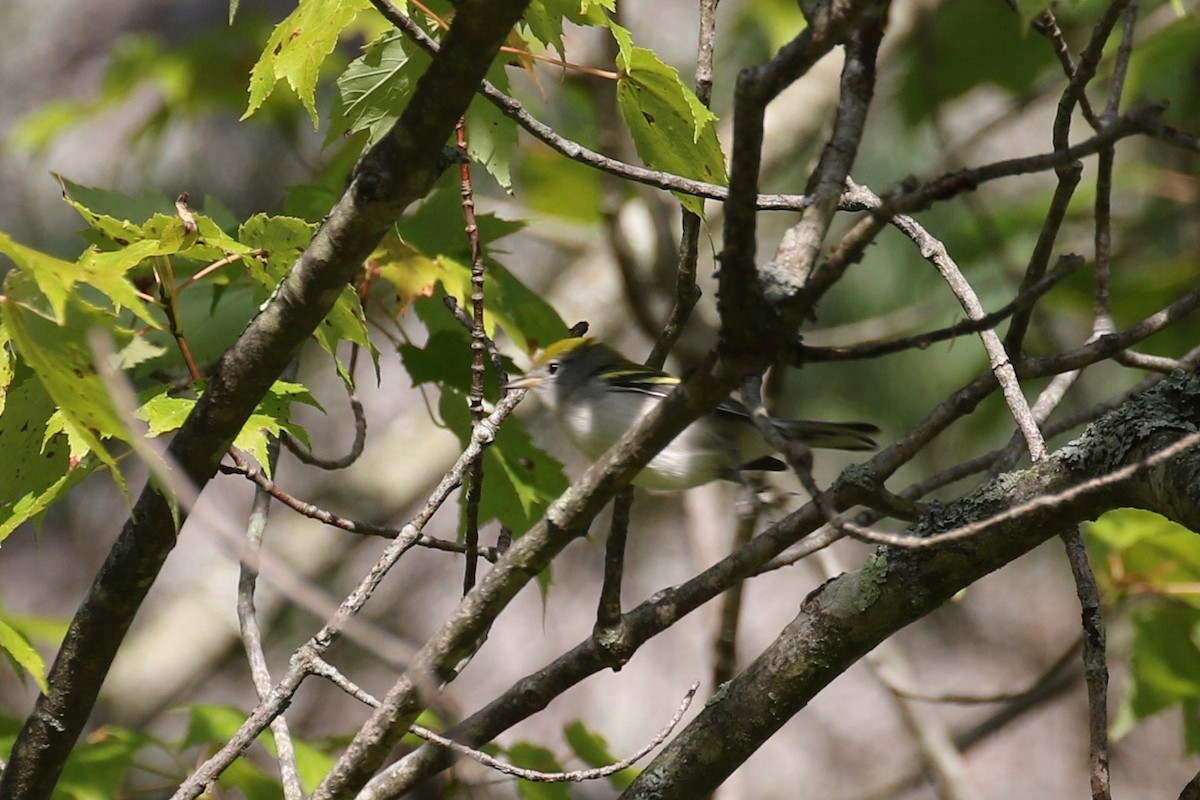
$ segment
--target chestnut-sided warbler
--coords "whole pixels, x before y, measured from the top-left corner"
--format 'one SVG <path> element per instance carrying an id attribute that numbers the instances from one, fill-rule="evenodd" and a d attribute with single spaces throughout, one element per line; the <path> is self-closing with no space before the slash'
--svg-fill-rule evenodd
<path id="1" fill-rule="evenodd" d="M 610 448 L 631 426 L 671 392 L 680 379 L 666 373 L 629 361 L 612 349 L 591 338 L 567 338 L 548 346 L 527 374 L 509 382 L 506 389 L 535 389 L 557 416 L 580 451 L 594 460 Z M 707 415 L 692 423 L 649 462 L 632 483 L 654 490 L 678 490 L 700 485 L 719 478 L 737 480 L 739 470 L 782 470 L 785 464 L 767 454 L 773 451 L 752 424 L 747 407 L 729 398 Z M 879 431 L 875 425 L 859 422 L 835 423 L 770 417 L 770 422 L 785 438 L 815 447 L 848 450 L 871 450 L 877 445 L 868 435 Z"/>

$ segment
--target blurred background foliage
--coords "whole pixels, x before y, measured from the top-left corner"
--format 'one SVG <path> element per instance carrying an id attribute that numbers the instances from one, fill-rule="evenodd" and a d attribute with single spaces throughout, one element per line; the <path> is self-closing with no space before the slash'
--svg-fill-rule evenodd
<path id="1" fill-rule="evenodd" d="M 319 222 L 338 196 L 373 126 L 346 125 L 346 73 L 384 57 L 386 24 L 372 12 L 358 13 L 321 66 L 314 98 L 318 128 L 296 95 L 280 83 L 245 122 L 249 75 L 288 2 L 243 2 L 231 24 L 217 4 L 191 8 L 159 0 L 119 0 L 99 12 L 76 0 L 20 0 L 0 9 L 0 25 L 29 19 L 28 34 L 0 54 L 0 174 L 9 190 L 0 206 L 0 228 L 21 243 L 70 260 L 83 252 L 79 217 L 59 195 L 122 220 L 174 214 L 172 197 L 187 190 L 195 208 L 228 234 L 257 214 Z M 635 358 L 644 356 L 673 298 L 678 202 L 667 194 L 615 181 L 523 135 L 509 137 L 506 167 L 473 175 L 494 274 L 493 309 L 515 363 L 580 319 Z M 911 0 L 894 5 L 875 101 L 853 177 L 881 193 L 903 181 L 1050 150 L 1050 124 L 1064 81 L 1049 44 L 1001 1 Z M 60 789 L 63 797 L 116 797 L 119 787 L 153 794 L 229 733 L 226 707 L 253 705 L 229 619 L 234 569 L 201 537 L 185 538 L 111 679 L 97 724 Z M 1200 752 L 1200 557 L 1195 536 L 1147 515 L 1120 511 L 1091 525 L 1089 541 L 1111 611 L 1113 668 L 1121 688 L 1113 771 L 1132 796 L 1157 796 L 1186 782 Z M 372 427 L 363 463 L 336 479 L 284 460 L 282 477 L 298 496 L 372 522 L 401 521 L 452 457 L 458 439 L 445 433 L 467 374 L 463 333 L 434 301 L 407 302 L 425 290 L 394 278 L 391 291 L 376 291 L 367 329 L 380 354 L 380 384 L 363 360 L 356 375 Z M 981 583 L 956 603 L 897 636 L 927 684 L 972 687 L 1020 684 L 1068 647 L 1077 634 L 1078 605 L 1059 548 L 1052 543 Z M 0 642 L 22 679 L 0 683 L 0 753 L 33 698 L 41 655 L 51 653 L 125 512 L 121 492 L 92 477 L 47 512 L 39 535 L 27 524 L 6 541 L 0 557 Z M 929 797 L 915 752 L 868 675 L 855 668 L 729 782 L 729 797 L 788 797 L 799 779 L 826 798 Z M 1200 158 L 1146 138 L 1119 143 L 1112 198 L 1114 312 L 1123 327 L 1164 306 L 1200 279 Z M 977 340 L 966 338 L 865 363 L 811 365 L 772 382 L 781 414 L 874 420 L 893 438 L 987 366 Z M 514 732 L 507 756 L 546 768 L 596 759 L 594 733 L 567 725 L 578 718 L 608 733 L 620 755 L 645 739 L 648 703 L 678 694 L 705 661 L 712 620 L 702 617 L 648 648 L 615 684 L 604 679 Z M 828 297 L 804 337 L 808 344 L 847 344 L 939 327 L 963 316 L 940 278 L 904 237 L 888 229 Z M 918 215 L 958 262 L 990 311 L 1008 301 L 1017 287 L 1054 189 L 1053 174 L 999 180 Z M 1083 691 L 1077 677 L 1036 704 L 1039 712 L 989 735 L 968 762 L 986 796 L 1045 798 L 1080 794 L 1086 745 Z M 603 557 L 594 540 L 563 557 L 543 598 L 526 598 L 491 643 L 503 668 L 456 685 L 436 713 L 451 721 L 585 635 Z M 686 496 L 654 496 L 636 505 L 629 594 L 637 599 L 692 573 L 726 550 L 733 521 L 726 487 L 708 487 Z M 1200 129 L 1200 12 L 1187 1 L 1143 4 L 1122 107 L 1168 101 L 1166 121 L 1192 132 Z M 515 57 L 493 74 L 560 135 L 627 161 L 639 161 L 604 77 Z M 770 109 L 763 191 L 801 192 L 831 121 L 838 63 L 828 59 Z M 713 108 L 723 144 L 736 69 L 763 61 L 800 29 L 802 18 L 789 0 L 726 0 L 720 10 Z M 388 263 L 460 288 L 465 258 L 456 183 L 449 175 L 429 200 L 400 223 Z M 402 572 L 373 614 L 396 634 L 419 642 L 455 600 L 453 558 L 433 554 Z M 278 514 L 276 547 L 334 593 L 350 586 L 377 547 Z M 183 298 L 189 338 L 202 363 L 216 358 L 246 324 L 263 291 L 217 276 Z M 1014 431 L 1006 407 L 993 396 L 900 473 L 893 488 L 1008 442 Z M 622 6 L 620 24 L 692 83 L 696 13 L 689 3 Z M 1093 286 L 1086 269 L 1059 285 L 1040 305 L 1027 347 L 1034 354 L 1080 345 L 1092 333 Z M 803 565 L 758 580 L 747 599 L 743 654 L 756 653 L 821 575 Z M 547 449 L 577 475 L 579 462 L 536 417 L 526 417 L 533 442 L 513 444 L 513 464 L 489 466 L 489 474 L 507 474 L 527 526 L 533 485 L 542 505 L 564 485 L 554 466 L 519 476 Z M 299 376 L 326 409 L 294 412 L 318 450 L 343 451 L 351 428 L 332 360 L 314 349 Z M 314 771 L 355 726 L 355 707 L 333 691 L 304 696 L 295 711 Z M 685 372 L 715 339 L 714 254 L 720 250 L 721 208 L 709 202 L 701 247 L 702 300 L 672 366 Z M 1083 411 L 1135 385 L 1142 373 L 1106 362 L 1089 368 L 1058 413 Z M 1057 249 L 1093 257 L 1095 162 L 1089 159 Z M 568 25 L 562 36 L 565 61 L 613 69 L 614 47 L 605 31 Z M 307 635 L 312 620 L 268 597 L 263 603 L 272 654 L 285 654 Z M 262 750 L 223 780 L 249 798 L 279 796 Z M 1077 53 L 1105 2 L 1083 0 L 1055 10 L 1067 40 Z M 600 797 L 603 789 L 516 784 L 461 796 Z M 1176 358 L 1197 345 L 1194 325 L 1176 325 L 1148 342 L 1145 351 Z M 795 215 L 765 211 L 760 221 L 760 258 L 769 253 Z M 246 487 L 226 481 L 214 486 L 198 518 L 247 499 Z M 387 686 L 388 668 L 347 644 L 338 657 L 360 660 L 364 683 Z M 945 708 L 938 713 L 958 732 L 985 725 L 989 710 Z M 146 361 L 139 375 L 160 380 L 183 374 L 171 357 Z M 861 741 L 889 742 L 866 766 L 836 749 L 860 753 Z M 1034 747 L 1058 756 L 1019 770 L 1010 769 Z M 828 480 L 846 458 L 822 456 L 817 477 Z M 611 701 L 612 692 L 639 699 L 622 715 Z M 185 654 L 177 651 L 180 626 L 190 633 Z M 862 547 L 846 543 L 846 558 L 862 558 Z"/>

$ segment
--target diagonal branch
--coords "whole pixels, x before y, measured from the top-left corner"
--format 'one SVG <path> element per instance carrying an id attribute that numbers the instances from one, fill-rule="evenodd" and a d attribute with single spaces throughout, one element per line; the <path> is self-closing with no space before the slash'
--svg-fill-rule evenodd
<path id="1" fill-rule="evenodd" d="M 300 349 L 391 224 L 410 203 L 426 194 L 442 168 L 441 153 L 456 121 L 468 105 L 500 45 L 527 5 L 527 0 L 463 0 L 438 57 L 422 77 L 405 112 L 392 131 L 363 157 L 352 183 L 268 303 L 219 362 L 208 389 L 171 445 L 170 453 L 189 481 L 201 487 L 214 475 L 221 457 L 266 391 Z M 174 545 L 177 531 L 170 504 L 156 488 L 148 485 L 139 498 L 130 517 L 76 613 L 49 676 L 50 694 L 40 696 L 13 748 L 11 759 L 0 780 L 0 797 L 48 797 L 94 705 L 113 658 L 145 596 Z"/>
<path id="2" fill-rule="evenodd" d="M 836 0 L 822 5 L 806 29 L 766 64 L 742 71 L 737 78 L 733 116 L 734 132 L 717 304 L 723 321 L 722 343 L 731 355 L 743 357 L 760 352 L 765 343 L 778 342 L 807 312 L 817 292 L 809 292 L 806 281 L 857 149 L 874 85 L 874 61 L 886 16 L 887 2 Z M 834 131 L 810 182 L 816 186 L 820 204 L 786 235 L 774 262 L 761 268 L 757 264 L 756 202 L 759 186 L 766 105 L 833 48 L 852 39 L 842 75 L 842 94 Z M 738 367 L 747 372 L 762 371 L 771 361 L 760 356 Z M 853 27 L 867 14 L 872 18 L 859 33 Z"/>
<path id="3" fill-rule="evenodd" d="M 880 548 L 861 569 L 829 581 L 806 598 L 797 615 L 774 642 L 685 728 L 634 781 L 621 798 L 666 800 L 699 797 L 711 791 L 832 680 L 887 637 L 941 605 L 967 585 L 1013 560 L 1069 525 L 1092 518 L 1113 507 L 1127 505 L 1155 510 L 1195 530 L 1200 524 L 1200 449 L 1194 446 L 1099 491 L 1077 493 L 1053 507 L 1036 509 L 973 537 L 924 550 Z M 1200 378 L 1193 372 L 1169 380 L 1097 422 L 1076 440 L 1024 472 L 1004 476 L 955 502 L 931 511 L 911 532 L 918 536 L 934 535 L 1037 497 L 1068 492 L 1082 481 L 1135 464 L 1181 440 L 1200 423 Z"/>
<path id="4" fill-rule="evenodd" d="M 312 796 L 314 800 L 351 797 L 360 792 L 422 710 L 476 653 L 492 623 L 518 592 L 549 564 L 571 541 L 584 534 L 595 515 L 650 459 L 691 421 L 715 407 L 732 389 L 732 377 L 716 371 L 711 358 L 706 368 L 700 369 L 629 431 L 549 508 L 544 519 L 512 545 L 464 598 L 441 627 L 420 650 Z"/>

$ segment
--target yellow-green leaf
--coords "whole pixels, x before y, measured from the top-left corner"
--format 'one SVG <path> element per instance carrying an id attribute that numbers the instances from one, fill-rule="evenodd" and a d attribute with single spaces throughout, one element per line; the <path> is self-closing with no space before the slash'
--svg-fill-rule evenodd
<path id="1" fill-rule="evenodd" d="M 8 392 L 14 376 L 15 360 L 11 347 L 9 346 L 10 336 L 1 317 L 0 320 L 0 415 L 2 415 L 6 406 Z"/>
<path id="2" fill-rule="evenodd" d="M 38 312 L 33 304 L 27 304 L 34 287 L 21 286 L 20 276 L 10 274 L 6 282 L 8 289 L 20 288 L 18 295 L 12 292 L 0 306 L 0 314 L 24 362 L 31 367 L 63 416 L 66 429 L 114 470 L 114 478 L 120 479 L 116 463 L 100 441 L 109 437 L 128 441 L 129 433 L 93 365 L 87 337 L 94 328 L 111 332 L 117 329 L 111 316 L 73 296 L 65 303 L 62 325 Z M 127 339 L 129 334 L 116 331 Z"/>
<path id="3" fill-rule="evenodd" d="M 32 677 L 39 688 L 44 693 L 48 691 L 48 685 L 45 676 L 45 667 L 44 662 L 40 655 L 25 638 L 3 620 L 0 620 L 0 647 L 17 666 Z"/>
<path id="4" fill-rule="evenodd" d="M 57 426 L 52 428 L 51 421 L 56 415 L 54 404 L 41 383 L 25 367 L 20 367 L 8 390 L 8 405 L 0 416 L 0 447 L 5 455 L 0 461 L 0 542 L 24 522 L 37 519 L 48 506 L 93 470 L 97 463 L 94 458 L 80 462 L 72 457 L 68 436 L 57 434 Z"/>
<path id="5" fill-rule="evenodd" d="M 276 26 L 251 74 L 249 103 L 242 119 L 249 117 L 262 106 L 280 80 L 286 80 L 310 115 L 315 129 L 319 123 L 315 102 L 316 83 L 321 65 L 334 48 L 341 31 L 352 23 L 359 12 L 370 6 L 367 0 L 300 0 L 298 7 Z"/>
<path id="6" fill-rule="evenodd" d="M 109 297 L 116 309 L 129 308 L 148 324 L 158 328 L 158 323 L 138 297 L 132 285 L 124 276 L 125 269 L 93 264 L 89 260 L 77 265 L 16 243 L 7 235 L 0 232 L 0 252 L 11 258 L 18 268 L 32 278 L 50 305 L 56 322 L 64 324 L 68 300 L 75 292 L 76 285 L 82 283 L 93 287 Z"/>
<path id="7" fill-rule="evenodd" d="M 392 127 L 407 105 L 418 78 L 428 66 L 430 59 L 422 50 L 406 42 L 402 34 L 392 31 L 366 46 L 362 56 L 354 60 L 336 81 L 338 95 L 330 116 L 331 124 L 326 140 L 327 144 L 349 134 L 364 130 L 368 132 L 368 144 L 376 142 Z"/>
<path id="8" fill-rule="evenodd" d="M 727 181 L 724 158 L 715 130 L 716 118 L 683 83 L 677 71 L 663 63 L 651 50 L 632 46 L 627 32 L 614 25 L 613 30 L 619 45 L 617 64 L 619 72 L 617 91 L 619 108 L 641 158 L 650 168 L 714 184 L 725 185 Z M 703 214 L 703 202 L 700 198 L 677 194 L 683 205 L 696 214 Z"/>

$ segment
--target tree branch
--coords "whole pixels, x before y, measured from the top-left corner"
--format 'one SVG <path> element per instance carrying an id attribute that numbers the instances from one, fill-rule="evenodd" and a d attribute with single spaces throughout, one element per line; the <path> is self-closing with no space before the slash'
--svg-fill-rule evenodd
<path id="1" fill-rule="evenodd" d="M 426 194 L 441 170 L 440 155 L 458 117 L 464 112 L 505 36 L 524 10 L 528 0 L 463 0 L 438 57 L 422 77 L 402 117 L 390 132 L 364 156 L 349 187 L 266 306 L 218 363 L 207 390 L 171 444 L 170 454 L 189 481 L 201 487 L 214 475 L 219 461 L 265 392 L 299 351 L 396 218 L 413 201 Z M 177 531 L 170 504 L 154 486 L 148 486 L 141 494 L 130 517 L 72 621 L 49 676 L 50 694 L 40 696 L 13 748 L 11 759 L 0 780 L 0 797 L 48 797 L 90 713 L 113 658 L 145 596 L 174 545 Z"/>
<path id="2" fill-rule="evenodd" d="M 942 604 L 967 585 L 1025 553 L 1067 525 L 1093 518 L 1109 508 L 1128 505 L 1154 510 L 1196 530 L 1200 522 L 1200 449 L 1193 447 L 1102 491 L 1076 494 L 1070 501 L 1024 515 L 970 538 L 926 550 L 879 548 L 860 570 L 836 578 L 808 595 L 798 614 L 773 643 L 687 726 L 635 780 L 621 798 L 694 798 L 711 791 L 821 689 L 881 641 Z M 931 536 L 1038 497 L 1065 492 L 1082 481 L 1141 461 L 1200 426 L 1200 377 L 1193 373 L 1169 380 L 1094 424 L 1084 435 L 1024 472 L 1004 476 L 959 500 L 936 509 L 911 530 L 914 536 Z"/>

